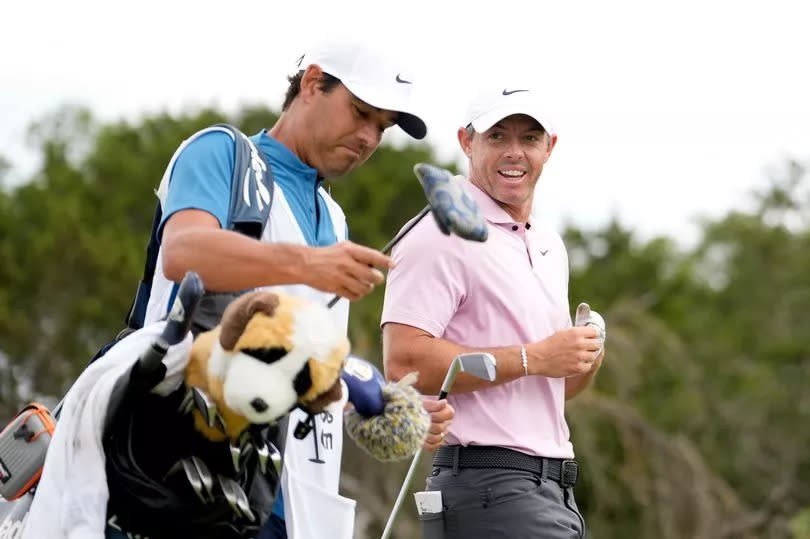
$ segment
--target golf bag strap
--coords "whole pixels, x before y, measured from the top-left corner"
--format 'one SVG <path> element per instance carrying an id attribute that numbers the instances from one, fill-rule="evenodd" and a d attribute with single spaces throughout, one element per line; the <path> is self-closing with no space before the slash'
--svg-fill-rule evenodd
<path id="1" fill-rule="evenodd" d="M 137 287 L 135 295 L 125 320 L 126 327 L 133 329 L 138 329 L 142 326 L 145 319 L 146 311 L 151 290 L 152 279 L 156 265 L 160 243 L 157 235 L 162 216 L 162 211 L 161 204 L 157 202 L 154 213 L 152 228 L 150 234 L 150 238 L 146 250 L 145 264 L 142 277 Z"/>
<path id="2" fill-rule="evenodd" d="M 273 200 L 274 180 L 270 167 L 263 155 L 250 138 L 235 127 L 225 123 L 214 125 L 197 132 L 184 143 L 189 143 L 204 134 L 216 131 L 227 132 L 235 142 L 234 165 L 232 177 L 227 229 L 235 231 L 256 239 L 261 237 L 268 219 Z M 144 322 L 160 247 L 160 225 L 163 215 L 162 201 L 159 200 L 155 209 L 150 237 L 146 250 L 146 255 L 143 273 L 125 321 L 127 328 L 140 329 Z M 170 174 L 177 156 L 177 153 L 168 166 L 167 174 Z M 230 297 L 223 301 L 214 301 L 218 305 L 228 303 L 234 298 Z"/>

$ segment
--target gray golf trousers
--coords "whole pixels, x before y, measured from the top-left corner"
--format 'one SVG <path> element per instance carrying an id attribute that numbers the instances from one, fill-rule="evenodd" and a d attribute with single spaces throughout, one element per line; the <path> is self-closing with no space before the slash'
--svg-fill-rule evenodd
<path id="1" fill-rule="evenodd" d="M 432 473 L 427 479 L 427 490 L 441 490 L 444 509 L 444 539 L 582 539 L 585 535 L 584 521 L 576 505 L 572 488 L 563 488 L 556 482 L 527 471 L 502 469 L 459 468 L 456 475 L 451 467 L 434 467 Z"/>

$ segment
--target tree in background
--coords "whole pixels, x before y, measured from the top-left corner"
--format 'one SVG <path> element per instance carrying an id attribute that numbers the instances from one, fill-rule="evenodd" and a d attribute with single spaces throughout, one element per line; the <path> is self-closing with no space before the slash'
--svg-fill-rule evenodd
<path id="1" fill-rule="evenodd" d="M 806 170 L 796 161 L 774 172 L 770 185 L 754 196 L 752 208 L 703 222 L 700 243 L 689 249 L 666 237 L 641 241 L 617 219 L 594 232 L 570 227 L 564 232 L 571 260 L 571 303 L 585 301 L 604 314 L 608 324 L 608 358 L 593 387 L 570 403 L 568 416 L 583 476 L 576 493 L 593 538 L 699 538 L 810 537 L 810 458 L 805 448 L 810 446 L 810 397 L 804 388 L 810 378 L 810 208 Z M 7 418 L 27 399 L 61 396 L 97 349 L 120 330 L 140 275 L 155 202 L 154 191 L 177 144 L 196 130 L 226 120 L 250 134 L 273 124 L 277 115 L 263 107 L 247 107 L 230 116 L 212 109 L 177 115 L 153 114 L 132 122 L 98 123 L 87 109 L 61 109 L 32 127 L 32 138 L 42 157 L 41 167 L 26 184 L 0 189 L 0 408 Z M 414 162 L 435 162 L 433 150 L 425 145 L 382 146 L 365 166 L 327 186 L 346 211 L 353 241 L 380 248 L 424 205 L 424 195 L 412 172 Z M 378 537 L 408 466 L 377 464 L 347 442 L 342 485 L 345 494 L 358 499 L 357 537 Z M 380 363 L 379 320 L 383 291 L 352 305 L 350 328 L 353 352 Z M 398 522 L 398 537 L 420 536 L 413 512 L 405 510 Z M 9 165 L 0 159 L 0 185 Z"/>
<path id="2" fill-rule="evenodd" d="M 755 198 L 751 212 L 733 211 L 720 220 L 703 222 L 703 238 L 694 249 L 680 254 L 671 240 L 658 238 L 642 244 L 615 222 L 591 234 L 571 229 L 567 236 L 572 262 L 572 298 L 588 299 L 596 307 L 604 305 L 609 327 L 608 358 L 593 390 L 574 401 L 569 409 L 575 446 L 586 470 L 580 498 L 596 535 L 614 537 L 789 537 L 791 528 L 798 537 L 807 537 L 808 496 L 810 431 L 805 428 L 810 410 L 806 387 L 810 370 L 810 227 L 806 170 L 792 161 Z"/>

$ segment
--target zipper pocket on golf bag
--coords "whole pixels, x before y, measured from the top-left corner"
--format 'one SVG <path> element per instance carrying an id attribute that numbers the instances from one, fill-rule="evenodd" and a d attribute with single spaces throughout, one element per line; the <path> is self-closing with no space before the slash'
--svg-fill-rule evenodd
<path id="1" fill-rule="evenodd" d="M 14 500 L 20 497 L 33 487 L 40 478 L 47 450 L 56 424 L 49 410 L 41 404 L 31 403 L 24 407 L 0 433 L 0 495 L 7 500 Z"/>

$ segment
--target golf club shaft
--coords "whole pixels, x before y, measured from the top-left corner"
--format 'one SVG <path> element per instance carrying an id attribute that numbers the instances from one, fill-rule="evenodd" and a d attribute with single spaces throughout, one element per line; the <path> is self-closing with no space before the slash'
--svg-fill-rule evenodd
<path id="1" fill-rule="evenodd" d="M 413 228 L 431 211 L 431 207 L 427 204 L 413 219 L 380 251 L 384 254 L 388 254 L 395 245 Z"/>
<path id="2" fill-rule="evenodd" d="M 390 515 L 381 539 L 388 539 L 394 522 L 404 500 L 405 496 L 409 490 L 415 471 L 421 459 L 423 451 L 421 447 L 414 456 Z M 454 359 L 445 376 L 439 395 L 439 400 L 446 398 L 450 390 L 459 369 L 459 363 L 457 359 Z"/>
<path id="3" fill-rule="evenodd" d="M 381 539 L 389 539 L 392 531 L 393 524 L 404 501 L 406 495 L 410 488 L 411 483 L 416 470 L 421 460 L 423 450 L 420 448 L 414 456 L 390 515 L 387 522 L 384 530 Z"/>
<path id="4" fill-rule="evenodd" d="M 454 383 L 458 373 L 460 367 L 458 360 L 454 359 L 447 371 L 438 396 L 438 401 L 446 398 Z"/>
<path id="5" fill-rule="evenodd" d="M 417 224 L 429 213 L 431 208 L 428 204 L 416 215 L 414 219 L 393 238 L 381 251 L 384 254 L 388 254 L 395 245 Z M 336 294 L 327 305 L 327 308 L 332 308 L 342 297 Z"/>

